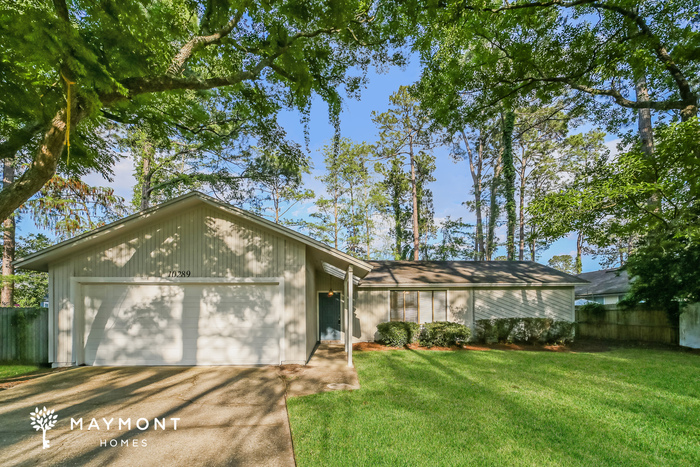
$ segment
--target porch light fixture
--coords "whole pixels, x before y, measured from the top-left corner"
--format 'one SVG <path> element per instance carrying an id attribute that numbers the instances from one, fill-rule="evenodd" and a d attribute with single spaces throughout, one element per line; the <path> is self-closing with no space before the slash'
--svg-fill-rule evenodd
<path id="1" fill-rule="evenodd" d="M 327 296 L 330 298 L 331 297 L 333 297 L 334 293 L 332 289 L 332 277 L 329 273 L 329 289 L 330 289 Z"/>

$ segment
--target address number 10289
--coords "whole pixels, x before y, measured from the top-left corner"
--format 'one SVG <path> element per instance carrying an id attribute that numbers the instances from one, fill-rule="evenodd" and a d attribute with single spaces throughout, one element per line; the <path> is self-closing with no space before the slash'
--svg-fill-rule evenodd
<path id="1" fill-rule="evenodd" d="M 191 275 L 191 271 L 189 270 L 179 270 L 175 271 L 168 271 L 168 273 L 167 277 L 190 277 Z"/>

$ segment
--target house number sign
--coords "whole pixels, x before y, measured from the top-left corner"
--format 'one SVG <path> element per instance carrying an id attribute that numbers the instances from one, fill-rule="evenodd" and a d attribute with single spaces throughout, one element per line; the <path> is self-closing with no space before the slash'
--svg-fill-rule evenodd
<path id="1" fill-rule="evenodd" d="M 172 271 L 168 271 L 167 277 L 190 277 L 191 275 L 191 271 L 189 270 L 174 270 Z"/>

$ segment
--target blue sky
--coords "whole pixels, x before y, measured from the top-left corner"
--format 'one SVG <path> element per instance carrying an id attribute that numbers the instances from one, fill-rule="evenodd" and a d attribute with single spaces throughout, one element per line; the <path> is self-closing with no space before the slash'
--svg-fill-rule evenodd
<path id="1" fill-rule="evenodd" d="M 402 85 L 407 85 L 417 81 L 420 75 L 419 65 L 415 59 L 405 70 L 394 69 L 385 74 L 369 73 L 369 82 L 359 101 L 346 99 L 341 116 L 341 135 L 356 141 L 374 142 L 377 138 L 377 131 L 371 119 L 372 111 L 383 112 L 389 108 L 389 96 Z M 467 222 L 474 222 L 474 215 L 461 204 L 470 197 L 471 179 L 466 162 L 455 163 L 449 158 L 446 148 L 435 148 L 436 161 L 435 182 L 429 187 L 433 190 L 435 215 L 438 220 L 449 215 L 453 218 L 461 217 Z M 334 129 L 329 122 L 327 105 L 321 100 L 316 98 L 311 110 L 309 130 L 310 143 L 309 148 L 314 170 L 305 180 L 305 186 L 314 190 L 318 195 L 323 185 L 315 178 L 323 167 L 323 158 L 319 150 L 331 141 Z M 84 178 L 90 184 L 114 187 L 116 194 L 131 200 L 134 182 L 133 173 L 133 161 L 126 157 L 115 166 L 115 181 L 110 184 L 94 173 Z M 283 112 L 279 121 L 286 128 L 289 138 L 304 144 L 304 130 L 297 112 Z M 538 260 L 545 265 L 553 255 L 570 254 L 575 257 L 575 240 L 573 236 L 555 242 Z M 40 231 L 26 215 L 18 225 L 20 235 Z M 293 207 L 287 216 L 306 216 L 312 207 L 312 203 Z M 590 257 L 584 257 L 583 266 L 584 272 L 600 269 L 597 261 Z M 605 138 L 612 149 L 616 142 L 614 134 Z M 587 131 L 591 127 L 583 127 L 579 131 Z"/>

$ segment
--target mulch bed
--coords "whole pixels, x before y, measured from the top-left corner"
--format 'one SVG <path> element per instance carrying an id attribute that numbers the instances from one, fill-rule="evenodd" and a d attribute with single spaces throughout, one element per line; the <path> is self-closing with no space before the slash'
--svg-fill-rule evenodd
<path id="1" fill-rule="evenodd" d="M 592 340 L 580 340 L 567 345 L 542 345 L 506 343 L 496 344 L 470 344 L 459 346 L 426 348 L 415 343 L 404 347 L 411 350 L 452 351 L 458 350 L 475 351 L 503 350 L 516 351 L 557 352 L 569 352 L 574 353 L 581 352 L 588 353 L 605 352 L 620 348 L 649 349 L 675 351 L 700 355 L 700 349 L 691 349 L 667 344 L 638 341 L 624 341 Z M 353 349 L 357 351 L 378 351 L 399 350 L 399 347 L 391 347 L 375 342 L 362 342 L 353 344 Z"/>
<path id="2" fill-rule="evenodd" d="M 561 352 L 604 352 L 619 348 L 634 348 L 679 351 L 696 354 L 700 354 L 700 349 L 688 349 L 676 346 L 655 343 L 628 341 L 582 340 L 566 345 L 545 345 L 508 343 L 492 344 L 470 344 L 459 346 L 426 348 L 415 343 L 404 347 L 413 350 L 452 351 L 458 350 L 475 351 L 505 350 L 512 351 Z M 398 347 L 391 347 L 375 342 L 353 343 L 353 349 L 357 351 L 379 351 L 398 350 Z"/>

